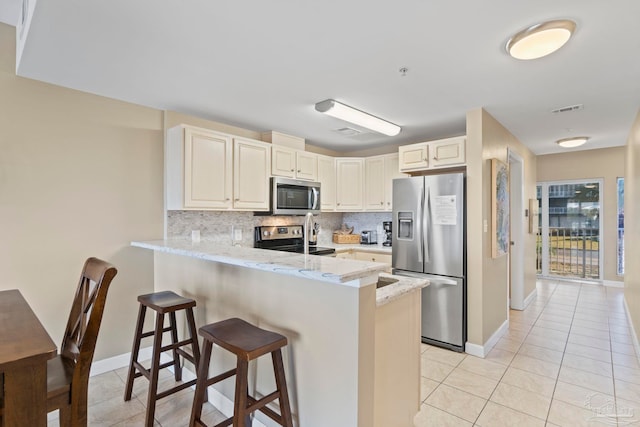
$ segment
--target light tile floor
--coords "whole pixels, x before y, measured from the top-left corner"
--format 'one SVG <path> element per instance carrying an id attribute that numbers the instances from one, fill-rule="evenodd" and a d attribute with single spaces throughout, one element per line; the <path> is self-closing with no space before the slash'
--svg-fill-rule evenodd
<path id="1" fill-rule="evenodd" d="M 523 311 L 510 311 L 510 328 L 485 359 L 424 345 L 421 361 L 421 410 L 415 420 L 415 427 L 436 426 L 481 426 L 485 427 L 516 426 L 613 426 L 640 425 L 640 365 L 634 349 L 624 309 L 622 289 L 567 282 L 538 281 L 537 298 Z M 114 426 L 144 426 L 147 384 L 144 378 L 135 381 L 133 400 L 124 403 L 123 398 L 127 369 L 123 368 L 90 378 L 89 392 L 89 423 L 91 427 Z M 188 389 L 158 401 L 154 425 L 162 427 L 182 427 L 188 425 L 193 391 Z M 225 417 L 212 406 L 207 403 L 204 411 L 207 424 L 214 425 Z M 173 383 L 172 373 L 163 369 L 160 389 Z M 55 411 L 50 415 L 49 427 L 59 426 Z"/>
<path id="2" fill-rule="evenodd" d="M 145 378 L 139 378 L 134 381 L 133 394 L 132 399 L 126 403 L 123 399 L 128 368 L 125 367 L 99 375 L 90 378 L 89 385 L 88 405 L 89 427 L 105 427 L 109 426 L 126 427 L 140 427 L 145 425 L 148 382 Z M 155 420 L 154 427 L 188 427 L 194 391 L 188 388 L 179 392 L 161 399 L 156 403 Z M 212 427 L 227 418 L 211 404 L 206 403 L 203 409 L 203 421 Z M 170 371 L 163 369 L 159 375 L 159 391 L 165 390 L 176 384 Z M 49 414 L 48 427 L 59 427 L 58 413 L 55 411 Z M 143 362 L 143 366 L 149 366 L 149 362 Z"/>
<path id="3" fill-rule="evenodd" d="M 489 427 L 512 426 L 617 426 L 640 425 L 640 365 L 634 349 L 623 302 L 623 289 L 587 284 L 542 280 L 537 283 L 537 295 L 525 311 L 510 311 L 510 327 L 485 359 L 458 353 L 423 344 L 421 390 L 422 408 L 416 419 L 416 427 L 435 426 L 478 426 Z"/>

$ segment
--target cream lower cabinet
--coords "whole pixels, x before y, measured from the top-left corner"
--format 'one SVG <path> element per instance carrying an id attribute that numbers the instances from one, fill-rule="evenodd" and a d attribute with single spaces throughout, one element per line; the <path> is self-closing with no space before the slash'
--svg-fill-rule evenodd
<path id="1" fill-rule="evenodd" d="M 336 211 L 352 211 L 363 210 L 364 206 L 364 158 L 336 158 Z"/>
<path id="2" fill-rule="evenodd" d="M 254 210 L 258 211 L 262 210 L 267 211 L 269 208 L 269 173 L 271 165 L 271 144 L 258 141 L 241 138 L 234 138 L 233 145 L 234 149 L 233 164 L 233 187 L 234 191 L 233 208 L 239 210 Z"/>
<path id="3" fill-rule="evenodd" d="M 392 258 L 391 254 L 383 253 L 377 253 L 365 251 L 358 251 L 354 251 L 355 257 L 353 257 L 357 260 L 384 263 L 390 266 L 392 262 Z"/>
<path id="4" fill-rule="evenodd" d="M 165 165 L 167 209 L 171 210 L 208 209 L 230 209 L 232 205 L 233 180 L 232 167 L 232 147 L 233 141 L 231 136 L 198 128 L 183 126 L 178 126 L 168 130 L 165 149 L 166 161 Z"/>
<path id="5" fill-rule="evenodd" d="M 335 158 L 329 156 L 319 155 L 317 156 L 318 166 L 318 180 L 321 184 L 321 211 L 335 211 L 336 207 L 336 171 Z"/>

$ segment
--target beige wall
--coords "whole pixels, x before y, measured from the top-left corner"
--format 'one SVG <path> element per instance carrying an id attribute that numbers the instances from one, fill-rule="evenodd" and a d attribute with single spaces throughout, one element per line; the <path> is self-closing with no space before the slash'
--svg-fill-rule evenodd
<path id="1" fill-rule="evenodd" d="M 467 200 L 468 212 L 467 247 L 468 305 L 468 342 L 483 346 L 507 319 L 508 271 L 508 256 L 492 259 L 491 242 L 491 158 L 496 158 L 508 164 L 508 150 L 512 150 L 522 158 L 524 163 L 524 199 L 535 198 L 536 172 L 536 156 L 505 128 L 483 109 L 477 109 L 467 113 Z M 524 293 L 525 297 L 535 290 L 535 235 L 526 233 L 524 244 L 525 285 Z M 483 226 L 485 221 L 489 226 L 486 233 Z M 524 212 L 520 220 L 525 221 Z"/>
<path id="2" fill-rule="evenodd" d="M 640 112 L 639 112 L 631 129 L 626 148 L 625 183 L 625 202 L 624 206 L 625 214 L 625 274 L 624 278 L 625 286 L 625 297 L 636 334 L 640 329 L 640 264 L 637 257 L 640 252 L 640 223 L 637 219 L 640 214 Z"/>
<path id="3" fill-rule="evenodd" d="M 2 237 L 0 241 L 0 289 L 19 289 L 43 323 L 54 341 L 60 344 L 79 274 L 85 259 L 91 255 L 103 258 L 115 264 L 119 271 L 111 287 L 95 356 L 97 360 L 130 351 L 137 310 L 136 295 L 153 291 L 153 254 L 149 251 L 128 247 L 131 240 L 161 238 L 163 233 L 163 197 L 162 178 L 163 148 L 162 115 L 159 111 L 22 78 L 15 76 L 15 28 L 0 23 L 0 224 Z"/>
<path id="4" fill-rule="evenodd" d="M 617 177 L 624 177 L 625 153 L 626 149 L 621 147 L 603 149 L 587 150 L 558 154 L 538 156 L 537 167 L 537 182 L 565 180 L 592 179 L 603 179 L 602 198 L 603 228 L 603 251 L 604 274 L 603 279 L 609 281 L 621 281 L 622 279 L 616 272 L 617 242 Z"/>

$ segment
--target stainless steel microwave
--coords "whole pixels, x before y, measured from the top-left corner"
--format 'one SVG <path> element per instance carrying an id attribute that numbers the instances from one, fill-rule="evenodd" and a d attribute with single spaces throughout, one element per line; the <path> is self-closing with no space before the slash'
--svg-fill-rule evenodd
<path id="1" fill-rule="evenodd" d="M 270 214 L 275 215 L 304 215 L 308 212 L 315 214 L 319 214 L 321 197 L 320 188 L 320 183 L 316 182 L 292 179 L 280 177 L 271 177 L 271 197 Z"/>

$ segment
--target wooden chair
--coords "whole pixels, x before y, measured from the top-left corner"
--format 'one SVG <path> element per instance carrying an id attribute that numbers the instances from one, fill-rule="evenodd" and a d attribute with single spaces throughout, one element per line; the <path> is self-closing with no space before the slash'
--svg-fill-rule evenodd
<path id="1" fill-rule="evenodd" d="M 71 309 L 59 356 L 48 361 L 47 368 L 47 411 L 60 410 L 60 427 L 87 427 L 87 398 L 89 375 L 108 290 L 111 282 L 117 273 L 116 268 L 107 262 L 94 258 L 89 258 L 84 265 Z"/>

